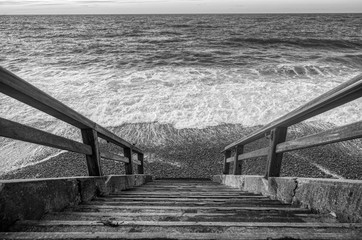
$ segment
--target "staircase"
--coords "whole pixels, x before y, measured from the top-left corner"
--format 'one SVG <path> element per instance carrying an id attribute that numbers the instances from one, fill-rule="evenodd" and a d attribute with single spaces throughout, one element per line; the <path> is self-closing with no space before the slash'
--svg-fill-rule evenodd
<path id="1" fill-rule="evenodd" d="M 145 185 L 125 191 L 121 194 L 98 197 L 89 202 L 67 209 L 62 212 L 54 212 L 46 214 L 41 221 L 26 220 L 17 222 L 10 230 L 10 232 L 0 233 L 0 239 L 265 239 L 362 239 L 362 224 L 340 223 L 330 215 L 322 215 L 314 213 L 309 210 L 291 206 L 261 195 L 244 192 L 209 181 L 195 180 L 156 180 Z"/>

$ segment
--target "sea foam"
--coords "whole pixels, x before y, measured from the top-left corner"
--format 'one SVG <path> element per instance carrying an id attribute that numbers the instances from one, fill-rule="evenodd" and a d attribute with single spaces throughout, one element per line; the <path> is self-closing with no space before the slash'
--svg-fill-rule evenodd
<path id="1" fill-rule="evenodd" d="M 0 39 L 2 44 L 1 65 L 73 109 L 101 125 L 114 129 L 127 124 L 157 123 L 169 125 L 177 129 L 206 129 L 211 126 L 220 126 L 224 124 L 237 124 L 247 128 L 265 124 L 287 113 L 360 73 L 362 59 L 359 31 L 362 19 L 360 15 L 319 15 L 218 15 L 110 16 L 0 16 Z M 4 118 L 76 140 L 81 140 L 79 130 L 31 107 L 0 94 L 0 115 Z M 27 162 L 56 154 L 55 150 L 31 144 L 0 138 L 0 152 L 4 153 L 1 160 L 9 168 L 15 163 L 21 166 Z M 319 121 L 341 125 L 361 120 L 361 101 L 357 100 L 314 118 L 309 121 Z M 164 136 L 158 135 L 163 142 Z"/>

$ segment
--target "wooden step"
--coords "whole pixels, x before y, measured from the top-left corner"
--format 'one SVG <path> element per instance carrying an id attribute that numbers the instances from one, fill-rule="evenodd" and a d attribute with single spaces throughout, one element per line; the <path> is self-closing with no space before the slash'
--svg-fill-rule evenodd
<path id="1" fill-rule="evenodd" d="M 228 207 L 220 206 L 161 206 L 121 206 L 99 205 L 95 205 L 90 204 L 86 205 L 80 205 L 76 207 L 69 208 L 70 211 L 83 211 L 88 210 L 101 212 L 99 211 L 121 211 L 119 212 L 134 210 L 138 212 L 142 211 L 155 211 L 164 210 L 175 211 L 180 212 L 178 211 L 192 212 L 201 211 L 226 212 L 243 210 L 254 211 L 284 211 L 306 213 L 310 213 L 311 211 L 307 209 L 299 208 L 294 208 L 287 205 L 279 206 L 268 207 L 250 206 L 240 206 L 234 207 L 226 206 Z"/>
<path id="2" fill-rule="evenodd" d="M 341 233 L 336 232 L 328 233 L 324 233 L 301 230 L 297 231 L 293 228 L 293 232 L 282 232 L 269 231 L 267 232 L 257 231 L 240 234 L 230 233 L 184 233 L 177 233 L 147 232 L 139 233 L 131 232 L 127 233 L 109 232 L 34 232 L 0 233 L 0 239 L 8 240 L 12 239 L 17 240 L 44 239 L 57 239 L 61 240 L 66 239 L 75 239 L 80 240 L 95 239 L 99 240 L 114 239 L 175 239 L 193 240 L 197 239 L 202 240 L 257 240 L 278 239 L 282 239 L 286 240 L 289 239 L 312 240 L 316 239 L 321 240 L 333 240 L 337 239 L 352 240 L 356 240 L 360 239 L 360 233 L 354 231 Z"/>
<path id="3" fill-rule="evenodd" d="M 145 202 L 181 202 L 179 203 L 186 202 L 199 202 L 222 203 L 250 203 L 251 201 L 256 203 L 261 202 L 274 202 L 279 203 L 281 202 L 270 200 L 269 198 L 261 197 L 250 197 L 246 198 L 238 197 L 225 198 L 219 197 L 220 198 L 200 197 L 179 198 L 173 197 L 174 198 L 170 198 L 167 196 L 163 197 L 127 197 L 105 198 L 94 198 L 92 202 L 138 202 L 136 201 Z"/>
<path id="4" fill-rule="evenodd" d="M 269 222 L 321 222 L 321 218 L 319 214 L 296 214 L 289 212 L 276 212 L 264 211 L 252 212 L 248 211 L 226 212 L 221 213 L 215 212 L 201 212 L 197 213 L 177 212 L 128 212 L 117 213 L 111 212 L 62 212 L 48 213 L 42 220 L 66 220 L 68 221 L 73 220 L 92 221 L 110 219 L 120 221 L 188 221 L 190 222 L 195 221 L 224 222 Z M 322 222 L 337 222 L 334 217 L 328 216 L 330 217 L 323 217 Z"/>
<path id="5" fill-rule="evenodd" d="M 166 226 L 166 227 L 173 226 L 177 227 L 182 226 L 187 226 L 192 227 L 196 226 L 209 227 L 264 227 L 276 228 L 280 227 L 295 228 L 351 228 L 358 229 L 362 230 L 362 223 L 326 223 L 290 222 L 237 222 L 195 222 L 167 221 L 120 221 L 110 220 L 88 221 L 72 221 L 50 220 L 25 220 L 17 222 L 17 225 L 26 225 L 34 227 L 41 226 L 153 226 L 157 227 Z"/>
<path id="6" fill-rule="evenodd" d="M 102 221 L 27 221 L 17 224 L 31 236 L 35 231 L 43 234 L 38 236 L 44 236 L 40 239 L 44 239 L 45 234 L 49 231 L 59 233 L 71 233 L 78 232 L 80 236 L 87 233 L 111 233 L 118 237 L 122 236 L 125 239 L 133 239 L 128 235 L 123 234 L 137 233 L 141 235 L 133 235 L 134 239 L 156 239 L 161 236 L 168 236 L 160 234 L 171 234 L 178 233 L 178 237 L 181 239 L 188 234 L 194 237 L 198 236 L 202 239 L 207 239 L 205 233 L 216 235 L 222 238 L 232 236 L 236 239 L 246 236 L 262 237 L 266 239 L 273 237 L 297 239 L 329 239 L 338 239 L 334 237 L 339 235 L 339 239 L 359 239 L 355 237 L 362 236 L 361 227 L 357 225 L 341 224 L 291 223 L 273 223 L 247 222 L 243 223 L 225 222 L 167 222 L 145 221 L 147 222 L 109 221 L 106 220 Z M 0 235 L 4 240 L 8 236 L 16 236 L 16 233 L 3 236 Z M 144 233 L 153 233 L 153 235 L 142 235 Z M 67 235 L 68 238 L 73 235 Z M 110 235 L 103 235 L 107 237 Z"/>
<path id="7" fill-rule="evenodd" d="M 111 201 L 94 201 L 82 203 L 85 205 L 114 206 L 123 206 L 121 207 L 136 206 L 179 206 L 183 207 L 190 206 L 201 206 L 214 207 L 227 205 L 229 207 L 246 207 L 250 206 L 271 207 L 288 207 L 291 205 L 281 203 L 277 201 L 273 201 L 255 200 L 252 202 L 242 201 L 244 202 L 238 201 L 219 202 L 207 201 L 190 201 L 186 202 L 168 201 L 150 201 L 144 200 L 146 201 L 130 201 L 126 202 L 126 201 L 121 202 Z"/>
<path id="8" fill-rule="evenodd" d="M 282 203 L 257 194 L 242 192 L 238 189 L 228 188 L 221 185 L 205 181 L 166 181 L 162 180 L 147 184 L 141 187 L 108 196 L 97 197 L 90 201 L 77 206 L 67 208 L 64 212 L 48 213 L 41 221 L 26 220 L 17 222 L 10 230 L 15 232 L 0 233 L 0 239 L 264 239 L 359 239 L 362 235 L 362 224 L 339 223 L 334 217 L 314 213 L 310 210 L 297 207 Z"/>
<path id="9" fill-rule="evenodd" d="M 196 193 L 190 194 L 170 193 L 166 194 L 158 193 L 142 193 L 136 194 L 132 193 L 128 193 L 126 194 L 119 194 L 115 195 L 102 196 L 102 198 L 112 199 L 121 198 L 203 198 L 224 199 L 230 199 L 237 198 L 243 199 L 248 198 L 252 201 L 252 198 L 264 199 L 268 199 L 270 198 L 266 196 L 256 195 L 246 195 L 230 194 L 226 194 L 214 195 L 210 193 L 211 194 L 194 194 Z"/>
<path id="10" fill-rule="evenodd" d="M 135 189 L 131 190 L 123 191 L 122 194 L 110 194 L 109 197 L 117 196 L 132 195 L 161 195 L 166 196 L 164 195 L 174 196 L 172 195 L 180 196 L 178 195 L 185 196 L 199 195 L 206 196 L 214 196 L 212 195 L 221 196 L 260 196 L 260 195 L 249 193 L 241 193 L 237 191 L 233 192 L 228 192 L 208 191 L 191 191 L 193 192 L 187 191 L 188 192 L 182 191 L 142 191 Z"/>
<path id="11" fill-rule="evenodd" d="M 211 192 L 209 191 L 220 192 L 241 192 L 237 189 L 229 189 L 220 187 L 206 188 L 202 187 L 198 188 L 194 187 L 195 188 L 187 187 L 172 187 L 174 188 L 166 187 L 160 187 L 142 186 L 144 187 L 139 187 L 127 190 L 126 191 L 126 192 L 143 191 L 149 192 L 152 191 L 184 191 L 188 192 L 193 191 L 206 192 L 204 191 Z"/>

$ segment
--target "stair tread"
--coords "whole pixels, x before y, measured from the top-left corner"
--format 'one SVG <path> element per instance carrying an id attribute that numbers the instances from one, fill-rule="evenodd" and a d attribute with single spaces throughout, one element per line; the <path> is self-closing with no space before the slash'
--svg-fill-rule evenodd
<path id="1" fill-rule="evenodd" d="M 109 220 L 105 220 L 91 221 L 79 221 L 45 220 L 26 220 L 20 221 L 16 224 L 22 225 L 39 226 L 57 226 L 55 225 L 64 226 L 106 226 L 110 225 L 117 226 L 213 226 L 236 227 L 277 227 L 300 228 L 362 228 L 362 223 L 320 223 L 312 222 L 314 223 L 306 222 L 206 222 L 198 221 L 194 222 L 168 221 L 121 221 Z"/>
<path id="2" fill-rule="evenodd" d="M 180 212 L 151 212 L 153 213 L 145 212 L 141 213 L 137 212 L 116 213 L 112 212 L 59 212 L 47 214 L 42 220 L 97 220 L 110 219 L 120 221 L 190 221 L 231 222 L 229 221 L 238 222 L 315 222 L 337 222 L 333 217 L 320 216 L 319 214 L 296 214 L 288 212 L 281 213 L 259 212 L 252 212 L 254 213 L 244 212 L 215 213 L 209 212 L 192 213 Z"/>
<path id="3" fill-rule="evenodd" d="M 221 185 L 209 182 L 156 181 L 152 183 L 116 194 L 95 198 L 91 201 L 83 203 L 77 206 L 67 208 L 64 212 L 48 213 L 40 221 L 26 220 L 17 222 L 11 230 L 17 232 L 0 233 L 0 239 L 32 239 L 36 238 L 49 239 L 205 239 L 258 239 L 279 238 L 316 239 L 354 239 L 358 236 L 362 236 L 362 223 L 340 223 L 333 217 L 329 215 L 315 214 L 310 210 L 297 207 L 274 200 L 260 194 L 247 193 L 234 188 L 228 188 Z"/>
<path id="4" fill-rule="evenodd" d="M 212 240 L 230 240 L 234 239 L 245 240 L 264 240 L 268 238 L 279 239 L 295 238 L 296 239 L 332 239 L 357 239 L 360 237 L 360 233 L 354 231 L 341 233 L 335 232 L 330 233 L 310 232 L 312 231 L 306 232 L 304 229 L 300 231 L 286 232 L 275 232 L 271 231 L 267 232 L 256 232 L 258 231 L 250 232 L 246 232 L 242 234 L 228 233 L 179 233 L 149 232 L 138 233 L 132 232 L 123 233 L 113 232 L 38 232 L 34 232 L 0 233 L 0 238 L 3 239 L 57 239 L 96 239 L 100 240 L 105 239 L 186 239 L 198 239 L 203 240 L 207 239 Z"/>
<path id="5" fill-rule="evenodd" d="M 296 207 L 291 207 L 287 205 L 272 206 L 257 206 L 253 205 L 247 206 L 226 206 L 228 207 L 220 206 L 177 206 L 151 205 L 147 206 L 127 205 L 129 206 L 123 205 L 118 206 L 110 205 L 106 205 L 92 204 L 90 203 L 86 205 L 80 205 L 76 207 L 72 208 L 72 210 L 77 209 L 94 209 L 99 210 L 103 209 L 120 210 L 124 210 L 135 209 L 140 210 L 144 209 L 145 210 L 149 209 L 149 210 L 153 209 L 160 210 L 205 210 L 228 211 L 247 210 L 254 211 L 291 211 L 310 212 L 310 210 Z"/>

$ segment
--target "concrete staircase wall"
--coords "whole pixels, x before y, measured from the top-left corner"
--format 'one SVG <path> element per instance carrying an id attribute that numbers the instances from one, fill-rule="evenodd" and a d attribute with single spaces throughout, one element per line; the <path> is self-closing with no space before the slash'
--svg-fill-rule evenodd
<path id="1" fill-rule="evenodd" d="M 78 205 L 79 203 L 88 201 L 96 196 L 100 196 L 119 193 L 123 190 L 132 188 L 143 184 L 152 181 L 152 177 L 147 175 L 125 175 L 121 176 L 85 177 L 60 178 L 52 179 L 9 180 L 0 180 L 0 231 L 6 231 L 8 227 L 16 221 L 25 219 L 38 220 L 46 213 L 54 211 L 60 211 L 70 206 Z"/>
<path id="2" fill-rule="evenodd" d="M 273 199 L 279 200 L 285 203 L 299 205 L 323 213 L 330 213 L 337 216 L 338 219 L 344 222 L 362 222 L 362 180 L 356 180 L 325 179 L 309 178 L 287 177 L 271 177 L 267 180 L 261 176 L 241 175 L 217 175 L 213 177 L 213 181 L 245 191 L 256 193 L 260 193 Z"/>

